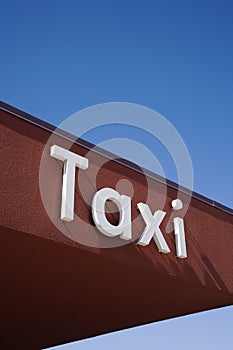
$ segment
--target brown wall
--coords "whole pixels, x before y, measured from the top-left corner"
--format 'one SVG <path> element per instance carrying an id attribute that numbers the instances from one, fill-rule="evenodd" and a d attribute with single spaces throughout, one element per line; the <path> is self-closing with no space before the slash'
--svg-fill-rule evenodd
<path id="1" fill-rule="evenodd" d="M 159 253 L 153 240 L 148 247 L 138 246 L 135 241 L 129 244 L 113 248 L 100 248 L 108 238 L 99 233 L 93 224 L 90 211 L 91 200 L 97 188 L 108 187 L 114 188 L 120 179 L 128 179 L 133 184 L 134 194 L 132 201 L 133 234 L 136 239 L 144 229 L 144 223 L 136 207 L 138 202 L 146 202 L 148 189 L 145 175 L 125 165 L 107 158 L 106 155 L 93 152 L 79 144 L 74 144 L 71 149 L 76 153 L 84 156 L 88 153 L 90 165 L 86 171 L 76 171 L 75 213 L 87 224 L 82 226 L 76 221 L 63 224 L 59 218 L 60 212 L 62 169 L 62 163 L 49 156 L 49 146 L 55 143 L 60 146 L 70 149 L 70 142 L 62 136 L 57 136 L 46 145 L 51 134 L 50 127 L 39 120 L 40 127 L 32 123 L 38 121 L 22 113 L 20 117 L 14 116 L 12 112 L 1 110 L 0 115 L 1 124 L 0 133 L 1 170 L 0 174 L 1 198 L 0 214 L 1 254 L 1 283 L 2 287 L 1 310 L 1 349 L 37 349 L 137 325 L 213 308 L 233 304 L 233 215 L 194 197 L 184 218 L 188 258 L 184 259 L 176 258 L 174 232 L 164 234 L 171 251 L 170 255 Z M 162 208 L 163 193 L 167 186 L 153 178 L 152 199 L 148 202 L 152 212 Z M 177 189 L 168 186 L 164 209 L 167 214 L 161 226 L 164 233 L 171 223 L 171 201 L 177 197 Z M 39 183 L 41 177 L 46 199 L 49 204 L 49 212 L 57 226 L 61 225 L 66 235 L 62 234 L 51 222 L 42 202 Z M 97 169 L 96 188 L 90 175 Z M 188 201 L 188 196 L 183 193 L 182 198 L 185 208 Z M 87 199 L 87 204 L 82 197 L 84 189 Z M 90 244 L 82 245 L 87 236 Z M 79 176 L 80 174 L 83 186 L 79 188 Z M 40 160 L 45 147 L 43 164 Z M 78 242 L 69 238 L 78 237 Z M 109 220 L 117 220 L 110 215 Z M 116 246 L 120 238 L 115 238 Z"/>

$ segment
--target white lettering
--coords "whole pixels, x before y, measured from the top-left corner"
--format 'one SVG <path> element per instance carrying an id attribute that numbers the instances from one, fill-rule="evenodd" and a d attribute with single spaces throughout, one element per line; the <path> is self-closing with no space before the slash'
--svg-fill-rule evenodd
<path id="1" fill-rule="evenodd" d="M 74 201 L 75 179 L 75 168 L 77 167 L 84 170 L 88 168 L 88 159 L 78 155 L 63 148 L 56 145 L 53 145 L 50 150 L 50 156 L 55 158 L 64 162 L 63 173 L 62 195 L 61 210 L 61 220 L 68 221 L 72 221 L 74 216 Z"/>
<path id="2" fill-rule="evenodd" d="M 187 254 L 185 237 L 184 222 L 184 220 L 183 219 L 179 217 L 175 217 L 173 222 L 174 224 L 174 228 L 176 245 L 176 249 L 177 257 L 182 258 L 187 258 Z M 182 209 L 183 205 L 182 201 L 178 199 L 176 199 L 172 201 L 172 206 L 174 210 L 177 210 Z"/>
<path id="3" fill-rule="evenodd" d="M 153 216 L 149 207 L 149 206 L 143 203 L 138 203 L 138 205 L 137 206 L 146 224 L 146 227 L 137 243 L 144 246 L 149 244 L 152 238 L 153 237 L 156 244 L 160 252 L 164 253 L 168 253 L 171 251 L 170 250 L 165 240 L 159 227 L 166 213 L 160 210 L 156 211 Z"/>
<path id="4" fill-rule="evenodd" d="M 99 231 L 109 237 L 118 237 L 125 240 L 132 240 L 131 206 L 131 198 L 125 195 L 120 195 L 116 190 L 109 188 L 103 188 L 94 195 L 92 202 L 92 214 L 94 222 Z M 63 162 L 64 163 L 63 170 L 62 195 L 61 206 L 61 220 L 68 221 L 72 221 L 74 217 L 74 204 L 75 182 L 75 175 L 76 167 L 84 170 L 88 168 L 88 159 L 56 145 L 53 145 L 50 149 L 50 156 Z M 153 238 L 160 253 L 170 253 L 170 250 L 160 228 L 161 223 L 167 213 L 159 209 L 153 214 L 147 204 L 142 203 L 138 203 L 137 206 L 145 222 L 146 226 L 139 239 L 137 244 L 144 246 L 148 245 Z M 187 253 L 185 236 L 184 221 L 180 216 L 173 219 L 176 247 L 176 253 L 178 258 L 187 258 Z M 113 202 L 117 206 L 120 216 L 118 225 L 111 224 L 106 217 L 105 206 L 108 200 Z M 182 209 L 184 203 L 179 199 L 174 199 L 171 204 L 175 211 Z"/>
<path id="5" fill-rule="evenodd" d="M 110 188 L 103 188 L 97 192 L 94 196 L 92 203 L 92 214 L 95 224 L 100 231 L 107 236 L 114 237 L 118 236 L 124 240 L 128 240 L 132 238 L 131 221 L 131 198 L 125 195 L 121 195 L 116 191 Z M 120 218 L 118 226 L 113 225 L 107 220 L 105 212 L 105 205 L 107 200 L 113 201 L 117 206 L 120 213 Z"/>

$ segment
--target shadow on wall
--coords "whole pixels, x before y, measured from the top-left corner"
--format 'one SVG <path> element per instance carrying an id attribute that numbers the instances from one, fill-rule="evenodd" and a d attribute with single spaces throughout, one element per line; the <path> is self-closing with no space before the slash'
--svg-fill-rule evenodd
<path id="1" fill-rule="evenodd" d="M 206 254 L 204 254 L 200 247 L 188 228 L 185 228 L 188 238 L 189 236 L 188 259 L 182 259 L 174 258 L 175 243 L 173 242 L 173 247 L 169 246 L 173 251 L 169 254 L 164 254 L 158 253 L 157 249 L 153 241 L 149 246 L 141 248 L 139 247 L 135 247 L 150 261 L 149 265 L 152 264 L 154 269 L 155 267 L 160 274 L 168 273 L 173 276 L 180 279 L 188 281 L 192 283 L 198 284 L 220 290 L 223 292 L 231 293 L 230 292 L 220 275 Z"/>

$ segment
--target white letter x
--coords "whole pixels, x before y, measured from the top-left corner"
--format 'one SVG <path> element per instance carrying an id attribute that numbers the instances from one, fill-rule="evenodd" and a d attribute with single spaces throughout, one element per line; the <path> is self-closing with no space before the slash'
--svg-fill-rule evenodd
<path id="1" fill-rule="evenodd" d="M 143 203 L 138 203 L 137 206 L 146 224 L 146 227 L 143 232 L 138 242 L 137 243 L 144 246 L 149 244 L 152 238 L 153 237 L 156 244 L 159 250 L 159 252 L 165 253 L 169 253 L 171 251 L 170 250 L 167 244 L 159 227 L 163 219 L 166 214 L 164 211 L 159 210 L 154 213 L 154 215 L 152 215 L 151 211 L 148 205 L 147 205 Z"/>

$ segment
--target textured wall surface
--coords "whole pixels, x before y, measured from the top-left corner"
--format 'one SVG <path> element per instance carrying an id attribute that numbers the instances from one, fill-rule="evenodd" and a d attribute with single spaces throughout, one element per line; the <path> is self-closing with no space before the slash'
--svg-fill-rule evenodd
<path id="1" fill-rule="evenodd" d="M 184 219 L 188 257 L 184 259 L 177 259 L 175 251 L 175 240 L 173 232 L 163 234 L 170 248 L 171 254 L 160 254 L 153 240 L 147 247 L 137 245 L 137 241 L 121 246 L 110 248 L 92 247 L 97 240 L 102 247 L 106 239 L 94 226 L 91 215 L 91 200 L 97 189 L 104 187 L 115 188 L 119 180 L 128 179 L 132 183 L 134 191 L 132 202 L 133 234 L 136 239 L 144 229 L 145 225 L 137 209 L 137 203 L 147 201 L 147 183 L 145 175 L 78 144 L 72 145 L 72 151 L 83 156 L 88 155 L 90 166 L 86 171 L 76 171 L 75 212 L 83 222 L 83 227 L 75 220 L 71 223 L 62 223 L 59 217 L 60 213 L 62 177 L 62 162 L 50 157 L 48 140 L 52 132 L 14 115 L 8 111 L 0 110 L 0 147 L 1 169 L 0 175 L 1 197 L 0 215 L 1 283 L 1 349 L 37 349 L 142 324 L 232 304 L 233 298 L 233 218 L 231 214 L 193 197 Z M 149 204 L 152 212 L 161 208 L 166 186 L 153 178 L 152 195 Z M 161 227 L 164 233 L 167 226 L 171 225 L 171 201 L 177 197 L 176 188 L 168 187 L 164 209 L 167 213 Z M 70 148 L 70 142 L 58 134 L 51 142 L 66 148 Z M 183 193 L 182 198 L 185 207 L 189 197 Z M 114 224 L 117 220 L 116 215 L 108 215 Z M 96 185 L 93 184 L 92 175 L 96 171 Z M 76 237 L 83 237 L 82 241 L 77 241 Z M 43 202 L 49 206 L 46 211 Z M 44 158 L 41 164 L 41 158 L 44 151 Z M 82 188 L 78 187 L 81 180 Z M 63 233 L 58 229 L 62 226 Z"/>

